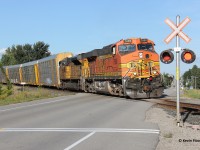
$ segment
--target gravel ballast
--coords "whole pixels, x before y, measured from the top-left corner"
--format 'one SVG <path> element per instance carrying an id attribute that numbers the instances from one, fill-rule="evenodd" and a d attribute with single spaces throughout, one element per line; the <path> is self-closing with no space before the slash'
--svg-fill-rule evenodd
<path id="1" fill-rule="evenodd" d="M 191 129 L 192 125 L 186 121 L 183 125 L 181 124 L 182 127 L 178 127 L 176 124 L 176 122 L 175 113 L 164 109 L 154 105 L 152 108 L 147 111 L 146 116 L 146 121 L 151 122 L 158 124 L 158 125 L 160 129 L 159 143 L 158 144 L 156 150 L 200 150 L 200 130 Z M 199 117 L 199 116 L 200 115 L 196 116 Z M 191 120 L 190 120 L 191 122 L 193 121 Z M 194 118 L 197 119 L 199 118 Z"/>

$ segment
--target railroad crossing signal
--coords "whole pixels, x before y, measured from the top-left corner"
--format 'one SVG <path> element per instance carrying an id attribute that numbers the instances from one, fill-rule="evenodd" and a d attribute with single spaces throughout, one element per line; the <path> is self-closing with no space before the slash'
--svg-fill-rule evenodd
<path id="1" fill-rule="evenodd" d="M 188 49 L 182 49 L 184 50 L 181 55 L 181 58 L 183 62 L 189 64 L 194 62 L 196 58 L 196 56 L 194 52 L 192 50 Z"/>
<path id="2" fill-rule="evenodd" d="M 183 62 L 188 64 L 193 63 L 196 58 L 196 57 L 195 53 L 191 50 L 187 49 L 181 49 L 179 46 L 179 37 L 183 39 L 186 43 L 190 42 L 191 38 L 190 38 L 185 34 L 183 33 L 182 29 L 191 21 L 190 18 L 186 17 L 182 22 L 175 25 L 169 18 L 165 19 L 165 23 L 170 26 L 170 27 L 173 31 L 170 35 L 169 34 L 165 40 L 164 40 L 167 45 L 176 35 L 177 40 L 178 38 L 178 43 L 176 47 L 173 49 L 166 50 L 161 53 L 160 55 L 160 59 L 163 63 L 167 64 L 171 63 L 174 59 L 174 54 L 173 56 L 172 50 L 173 50 L 178 53 L 182 50 L 183 50 L 182 54 L 181 55 L 181 59 Z M 176 17 L 180 18 L 180 16 L 178 16 Z"/>
<path id="3" fill-rule="evenodd" d="M 172 62 L 174 58 L 174 54 L 170 51 L 174 50 L 176 53 L 176 85 L 177 103 L 177 125 L 180 126 L 181 115 L 180 112 L 180 55 L 180 51 L 183 50 L 181 57 L 182 61 L 186 63 L 191 63 L 195 61 L 196 56 L 194 52 L 188 49 L 182 49 L 181 50 L 180 44 L 180 39 L 178 38 L 182 38 L 185 42 L 189 43 L 191 39 L 185 34 L 184 34 L 182 30 L 190 21 L 189 17 L 185 18 L 180 24 L 180 16 L 177 16 L 176 19 L 176 25 L 169 19 L 167 18 L 165 21 L 166 24 L 170 26 L 170 27 L 173 31 L 170 35 L 169 34 L 165 40 L 164 40 L 167 45 L 176 35 L 176 47 L 173 49 L 166 50 L 161 53 L 160 58 L 161 62 L 168 64 Z"/>
<path id="4" fill-rule="evenodd" d="M 174 55 L 171 51 L 173 50 L 171 49 L 169 49 L 164 51 L 160 54 L 160 58 L 161 62 L 166 63 L 164 64 L 168 64 L 171 63 L 174 59 Z"/>
<path id="5" fill-rule="evenodd" d="M 168 18 L 165 20 L 165 23 L 168 24 L 173 31 L 170 35 L 169 34 L 165 40 L 164 40 L 167 45 L 174 37 L 178 35 L 180 37 L 187 43 L 189 43 L 191 39 L 185 34 L 183 33 L 182 29 L 191 21 L 190 18 L 186 17 L 178 26 L 176 25 Z"/>
<path id="6" fill-rule="evenodd" d="M 179 49 L 183 51 L 181 54 L 181 60 L 185 63 L 189 64 L 194 62 L 196 58 L 196 56 L 194 52 L 192 50 L 188 49 Z M 169 50 L 165 50 L 161 52 L 160 56 L 160 60 L 162 63 L 169 64 L 172 62 L 173 62 L 174 58 L 174 54 L 172 53 L 173 49 L 167 49 Z"/>

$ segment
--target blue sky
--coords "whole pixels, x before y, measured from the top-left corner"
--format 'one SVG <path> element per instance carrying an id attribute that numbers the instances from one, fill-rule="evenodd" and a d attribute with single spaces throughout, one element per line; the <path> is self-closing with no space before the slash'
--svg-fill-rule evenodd
<path id="1" fill-rule="evenodd" d="M 163 22 L 167 17 L 175 22 L 177 14 L 181 16 L 181 21 L 188 16 L 192 21 L 182 30 L 193 40 L 187 44 L 181 39 L 181 48 L 189 48 L 195 51 L 198 59 L 190 65 L 181 63 L 181 74 L 196 64 L 199 68 L 200 58 L 199 60 L 200 50 L 199 46 L 200 40 L 200 1 L 198 0 L 127 0 L 123 1 L 119 0 L 42 0 L 0 0 L 0 17 L 1 21 L 0 36 L 0 54 L 6 48 L 13 45 L 30 43 L 32 44 L 38 41 L 43 41 L 50 45 L 50 50 L 53 54 L 70 51 L 76 54 L 89 51 L 97 48 L 101 48 L 106 45 L 113 43 L 121 39 L 132 37 L 137 37 L 148 38 L 152 40 L 156 43 L 156 49 L 159 54 L 166 49 L 175 47 L 175 39 L 168 45 L 164 43 L 164 39 L 172 32 L 168 25 Z M 175 74 L 175 60 L 172 64 L 166 65 L 161 63 L 161 71 L 173 74 Z"/>

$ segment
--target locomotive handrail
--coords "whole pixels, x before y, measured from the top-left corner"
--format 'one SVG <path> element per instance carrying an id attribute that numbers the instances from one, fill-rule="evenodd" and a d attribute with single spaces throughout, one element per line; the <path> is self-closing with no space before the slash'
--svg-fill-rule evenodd
<path id="1" fill-rule="evenodd" d="M 134 68 L 135 67 L 133 67 L 129 68 L 129 69 L 123 77 L 124 79 L 130 71 L 130 70 Z"/>

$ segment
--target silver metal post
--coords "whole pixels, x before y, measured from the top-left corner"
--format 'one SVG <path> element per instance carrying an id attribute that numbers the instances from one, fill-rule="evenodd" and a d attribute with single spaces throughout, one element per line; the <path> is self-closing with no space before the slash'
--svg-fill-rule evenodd
<path id="1" fill-rule="evenodd" d="M 179 51 L 176 51 L 176 84 L 177 100 L 177 126 L 180 126 L 180 119 L 181 121 L 180 116 L 180 56 Z M 176 48 L 180 47 L 180 40 L 178 34 L 176 36 Z M 180 22 L 180 17 L 178 14 L 176 18 L 176 22 L 177 28 Z"/>

